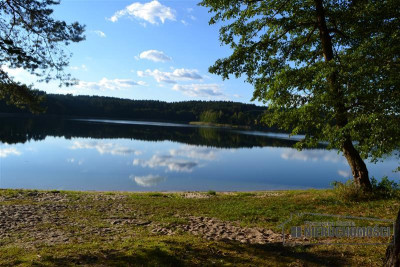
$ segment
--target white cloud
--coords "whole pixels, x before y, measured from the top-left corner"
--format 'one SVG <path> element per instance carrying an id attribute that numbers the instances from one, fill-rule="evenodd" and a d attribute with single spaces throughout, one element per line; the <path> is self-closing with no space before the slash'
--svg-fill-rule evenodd
<path id="1" fill-rule="evenodd" d="M 180 22 L 186 26 L 189 24 L 184 20 L 180 20 L 182 21 Z"/>
<path id="2" fill-rule="evenodd" d="M 164 62 L 173 60 L 170 58 L 172 57 L 167 56 L 164 52 L 156 50 L 148 50 L 141 53 L 140 52 L 139 58 L 141 59 L 145 59 L 150 60 L 156 62 Z"/>
<path id="3" fill-rule="evenodd" d="M 200 80 L 202 80 L 202 76 L 200 75 L 196 69 L 187 69 L 181 68 L 183 69 L 176 69 L 172 72 L 163 72 L 157 69 L 156 69 L 152 71 L 148 69 L 145 71 L 137 71 L 137 75 L 140 77 L 150 76 L 154 78 L 158 83 L 162 82 L 169 83 L 175 83 L 178 81 Z"/>
<path id="4" fill-rule="evenodd" d="M 166 179 L 165 177 L 153 175 L 141 176 L 137 176 L 131 175 L 129 178 L 133 180 L 133 181 L 140 186 L 145 187 L 149 187 L 158 185 L 160 183 L 165 181 Z"/>
<path id="5" fill-rule="evenodd" d="M 193 21 L 197 19 L 195 16 L 191 15 L 187 16 L 192 20 L 193 20 Z"/>
<path id="6" fill-rule="evenodd" d="M 5 158 L 9 156 L 10 155 L 14 155 L 18 156 L 22 154 L 22 153 L 15 148 L 13 147 L 9 147 L 5 148 L 0 148 L 0 158 Z"/>
<path id="7" fill-rule="evenodd" d="M 93 149 L 97 150 L 100 154 L 123 155 L 127 155 L 131 154 L 140 155 L 141 151 L 136 150 L 113 143 L 106 143 L 94 141 L 90 142 L 75 141 L 70 149 Z"/>
<path id="8" fill-rule="evenodd" d="M 25 72 L 28 74 L 23 68 L 11 68 L 6 65 L 2 65 L 1 68 L 1 69 L 9 74 L 9 75 L 14 76 L 18 76 L 22 74 L 25 74 Z"/>
<path id="9" fill-rule="evenodd" d="M 32 84 L 38 81 L 38 77 L 30 73 L 26 70 L 22 68 L 10 68 L 9 66 L 5 65 L 1 65 L 1 69 L 7 73 L 8 75 L 12 77 L 17 81 L 21 82 L 25 84 Z"/>
<path id="10" fill-rule="evenodd" d="M 174 77 L 178 80 L 201 80 L 202 78 L 198 73 L 198 71 L 194 69 L 185 69 L 181 68 L 183 69 L 175 69 L 172 73 L 173 77 Z"/>
<path id="11" fill-rule="evenodd" d="M 87 71 L 88 69 L 86 65 L 84 64 L 80 65 L 82 66 L 71 66 L 70 69 L 73 70 L 78 70 Z"/>
<path id="12" fill-rule="evenodd" d="M 80 81 L 75 87 L 79 89 L 83 89 L 102 90 L 111 90 L 113 91 L 127 88 L 131 88 L 131 87 L 136 85 L 140 85 L 140 83 L 134 81 L 129 79 L 118 79 L 110 80 L 106 78 L 102 78 L 99 82 L 90 82 Z"/>
<path id="13" fill-rule="evenodd" d="M 137 81 L 138 85 L 144 86 L 148 86 L 148 84 L 146 82 L 142 81 L 138 81 L 138 83 Z"/>
<path id="14" fill-rule="evenodd" d="M 92 32 L 96 33 L 95 34 L 102 38 L 105 38 L 106 36 L 107 35 L 103 32 L 99 30 L 96 30 Z"/>
<path id="15" fill-rule="evenodd" d="M 198 165 L 196 162 L 180 159 L 175 159 L 173 156 L 169 155 L 152 155 L 154 156 L 150 159 L 146 161 L 136 159 L 133 161 L 133 165 L 140 165 L 143 167 L 155 168 L 158 167 L 166 167 L 168 171 L 183 172 L 190 172 Z"/>
<path id="16" fill-rule="evenodd" d="M 116 12 L 109 20 L 115 23 L 120 18 L 126 16 L 132 18 L 140 19 L 153 24 L 158 25 L 160 20 L 162 24 L 167 20 L 176 21 L 175 11 L 169 7 L 163 5 L 156 0 L 150 2 L 142 4 L 143 3 L 137 2 L 133 3 L 122 10 Z"/>
<path id="17" fill-rule="evenodd" d="M 35 88 L 41 88 L 39 89 L 49 93 L 66 94 L 76 94 L 80 92 L 77 89 L 72 87 L 65 87 L 59 88 L 59 81 L 54 80 L 47 83 L 45 82 L 38 82 L 38 77 L 21 68 L 10 68 L 6 65 L 1 65 L 0 68 L 14 78 L 14 80 L 20 82 L 24 84 L 33 84 Z M 77 68 L 84 70 L 87 66 L 83 65 Z M 71 68 L 74 69 L 74 67 Z"/>
<path id="18" fill-rule="evenodd" d="M 193 97 L 220 97 L 225 96 L 223 92 L 222 93 L 222 88 L 217 84 L 197 84 L 179 85 L 175 84 L 172 89 L 176 91 L 180 91 L 184 93 L 186 95 Z"/>

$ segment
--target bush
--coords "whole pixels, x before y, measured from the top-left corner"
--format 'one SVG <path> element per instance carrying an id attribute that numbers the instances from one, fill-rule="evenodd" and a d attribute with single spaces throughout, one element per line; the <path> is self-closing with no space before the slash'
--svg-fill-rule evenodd
<path id="1" fill-rule="evenodd" d="M 357 201 L 379 199 L 391 199 L 400 197 L 400 187 L 395 181 L 389 180 L 387 176 L 384 176 L 379 183 L 373 176 L 371 179 L 372 191 L 370 192 L 364 190 L 355 184 L 353 180 L 349 180 L 344 183 L 336 181 L 332 183 L 334 192 L 337 197 L 342 200 L 347 201 Z"/>
<path id="2" fill-rule="evenodd" d="M 332 184 L 334 188 L 334 192 L 338 199 L 340 199 L 344 201 L 356 201 L 365 200 L 369 198 L 370 193 L 369 193 L 365 191 L 357 185 L 355 184 L 353 180 L 349 180 L 344 183 L 336 181 L 335 180 Z"/>
<path id="3" fill-rule="evenodd" d="M 216 195 L 216 191 L 212 190 L 210 190 L 206 193 L 209 195 L 214 196 Z"/>
<path id="4" fill-rule="evenodd" d="M 395 182 L 391 180 L 389 180 L 387 176 L 384 176 L 378 184 L 377 180 L 373 177 L 371 178 L 371 182 L 373 190 L 373 194 L 374 194 L 376 198 L 380 198 L 387 199 L 395 198 L 400 196 L 400 185 Z"/>

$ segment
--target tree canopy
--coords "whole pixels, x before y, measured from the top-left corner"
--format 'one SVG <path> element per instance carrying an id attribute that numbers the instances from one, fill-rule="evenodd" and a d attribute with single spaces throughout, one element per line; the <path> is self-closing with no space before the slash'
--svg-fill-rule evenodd
<path id="1" fill-rule="evenodd" d="M 5 66 L 11 68 L 21 68 L 38 77 L 40 81 L 48 82 L 53 79 L 59 80 L 60 84 L 69 85 L 75 82 L 63 69 L 69 64 L 70 55 L 65 52 L 65 47 L 72 42 L 79 42 L 85 39 L 84 34 L 84 26 L 76 22 L 68 24 L 64 21 L 57 20 L 52 17 L 53 10 L 49 7 L 59 4 L 59 1 L 49 0 L 9 0 L 0 2 L 0 99 L 6 99 L 8 103 L 23 107 L 28 107 L 34 111 L 39 109 L 38 103 L 41 97 L 29 86 L 16 82 L 6 71 Z"/>
<path id="2" fill-rule="evenodd" d="M 263 118 L 270 125 L 275 124 L 284 129 L 293 129 L 292 133 L 306 132 L 305 138 L 297 147 L 314 146 L 320 141 L 328 141 L 331 148 L 337 148 L 343 151 L 352 169 L 356 182 L 369 187 L 368 173 L 364 163 L 360 157 L 376 160 L 400 148 L 400 2 L 396 0 L 377 1 L 373 0 L 307 0 L 303 1 L 291 0 L 286 1 L 270 0 L 203 0 L 200 5 L 207 7 L 213 15 L 209 23 L 222 25 L 220 29 L 220 41 L 234 50 L 230 56 L 220 59 L 209 69 L 211 73 L 218 74 L 227 79 L 231 75 L 239 76 L 246 75 L 248 82 L 254 85 L 253 100 L 262 101 L 268 105 L 270 112 Z"/>

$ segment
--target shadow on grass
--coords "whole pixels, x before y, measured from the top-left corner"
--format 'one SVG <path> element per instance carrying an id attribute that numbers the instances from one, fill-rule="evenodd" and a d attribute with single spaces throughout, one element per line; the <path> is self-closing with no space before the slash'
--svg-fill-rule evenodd
<path id="1" fill-rule="evenodd" d="M 143 249 L 132 255 L 130 255 L 129 251 L 105 250 L 98 252 L 65 256 L 65 257 L 44 256 L 40 261 L 33 264 L 33 266 L 93 266 L 91 265 L 98 266 L 184 266 L 184 264 L 181 260 L 165 251 L 163 251 L 158 248 L 152 249 Z"/>
<path id="2" fill-rule="evenodd" d="M 71 255 L 63 257 L 44 256 L 40 261 L 33 264 L 35 266 L 74 266 L 78 265 L 95 266 L 195 266 L 224 265 L 279 266 L 297 263 L 295 266 L 344 266 L 349 264 L 342 254 L 333 250 L 321 250 L 317 252 L 310 251 L 310 247 L 300 246 L 292 247 L 284 246 L 280 243 L 274 244 L 259 245 L 241 244 L 237 242 L 210 242 L 201 246 L 188 242 L 179 242 L 172 240 L 164 240 L 163 243 L 168 249 L 153 248 L 149 249 L 145 248 L 135 250 L 130 252 L 129 249 L 123 251 L 117 250 L 104 250 L 96 252 L 83 254 Z"/>

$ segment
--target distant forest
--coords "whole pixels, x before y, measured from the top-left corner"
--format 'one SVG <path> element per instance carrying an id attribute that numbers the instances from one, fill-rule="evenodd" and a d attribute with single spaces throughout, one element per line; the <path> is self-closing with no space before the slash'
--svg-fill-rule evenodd
<path id="1" fill-rule="evenodd" d="M 164 121 L 184 122 L 186 123 L 196 121 L 210 123 L 227 124 L 254 127 L 260 127 L 260 120 L 267 107 L 262 107 L 251 104 L 246 104 L 237 102 L 219 101 L 192 101 L 174 102 L 170 103 L 161 101 L 149 100 L 133 100 L 110 97 L 94 96 L 78 96 L 55 94 L 46 94 L 40 91 L 40 94 L 45 94 L 45 99 L 41 105 L 47 110 L 42 114 L 49 115 L 77 117 L 106 118 L 141 120 Z M 19 109 L 11 105 L 7 105 L 5 101 L 0 101 L 0 113 L 7 113 L 30 114 L 29 110 L 25 109 Z"/>

